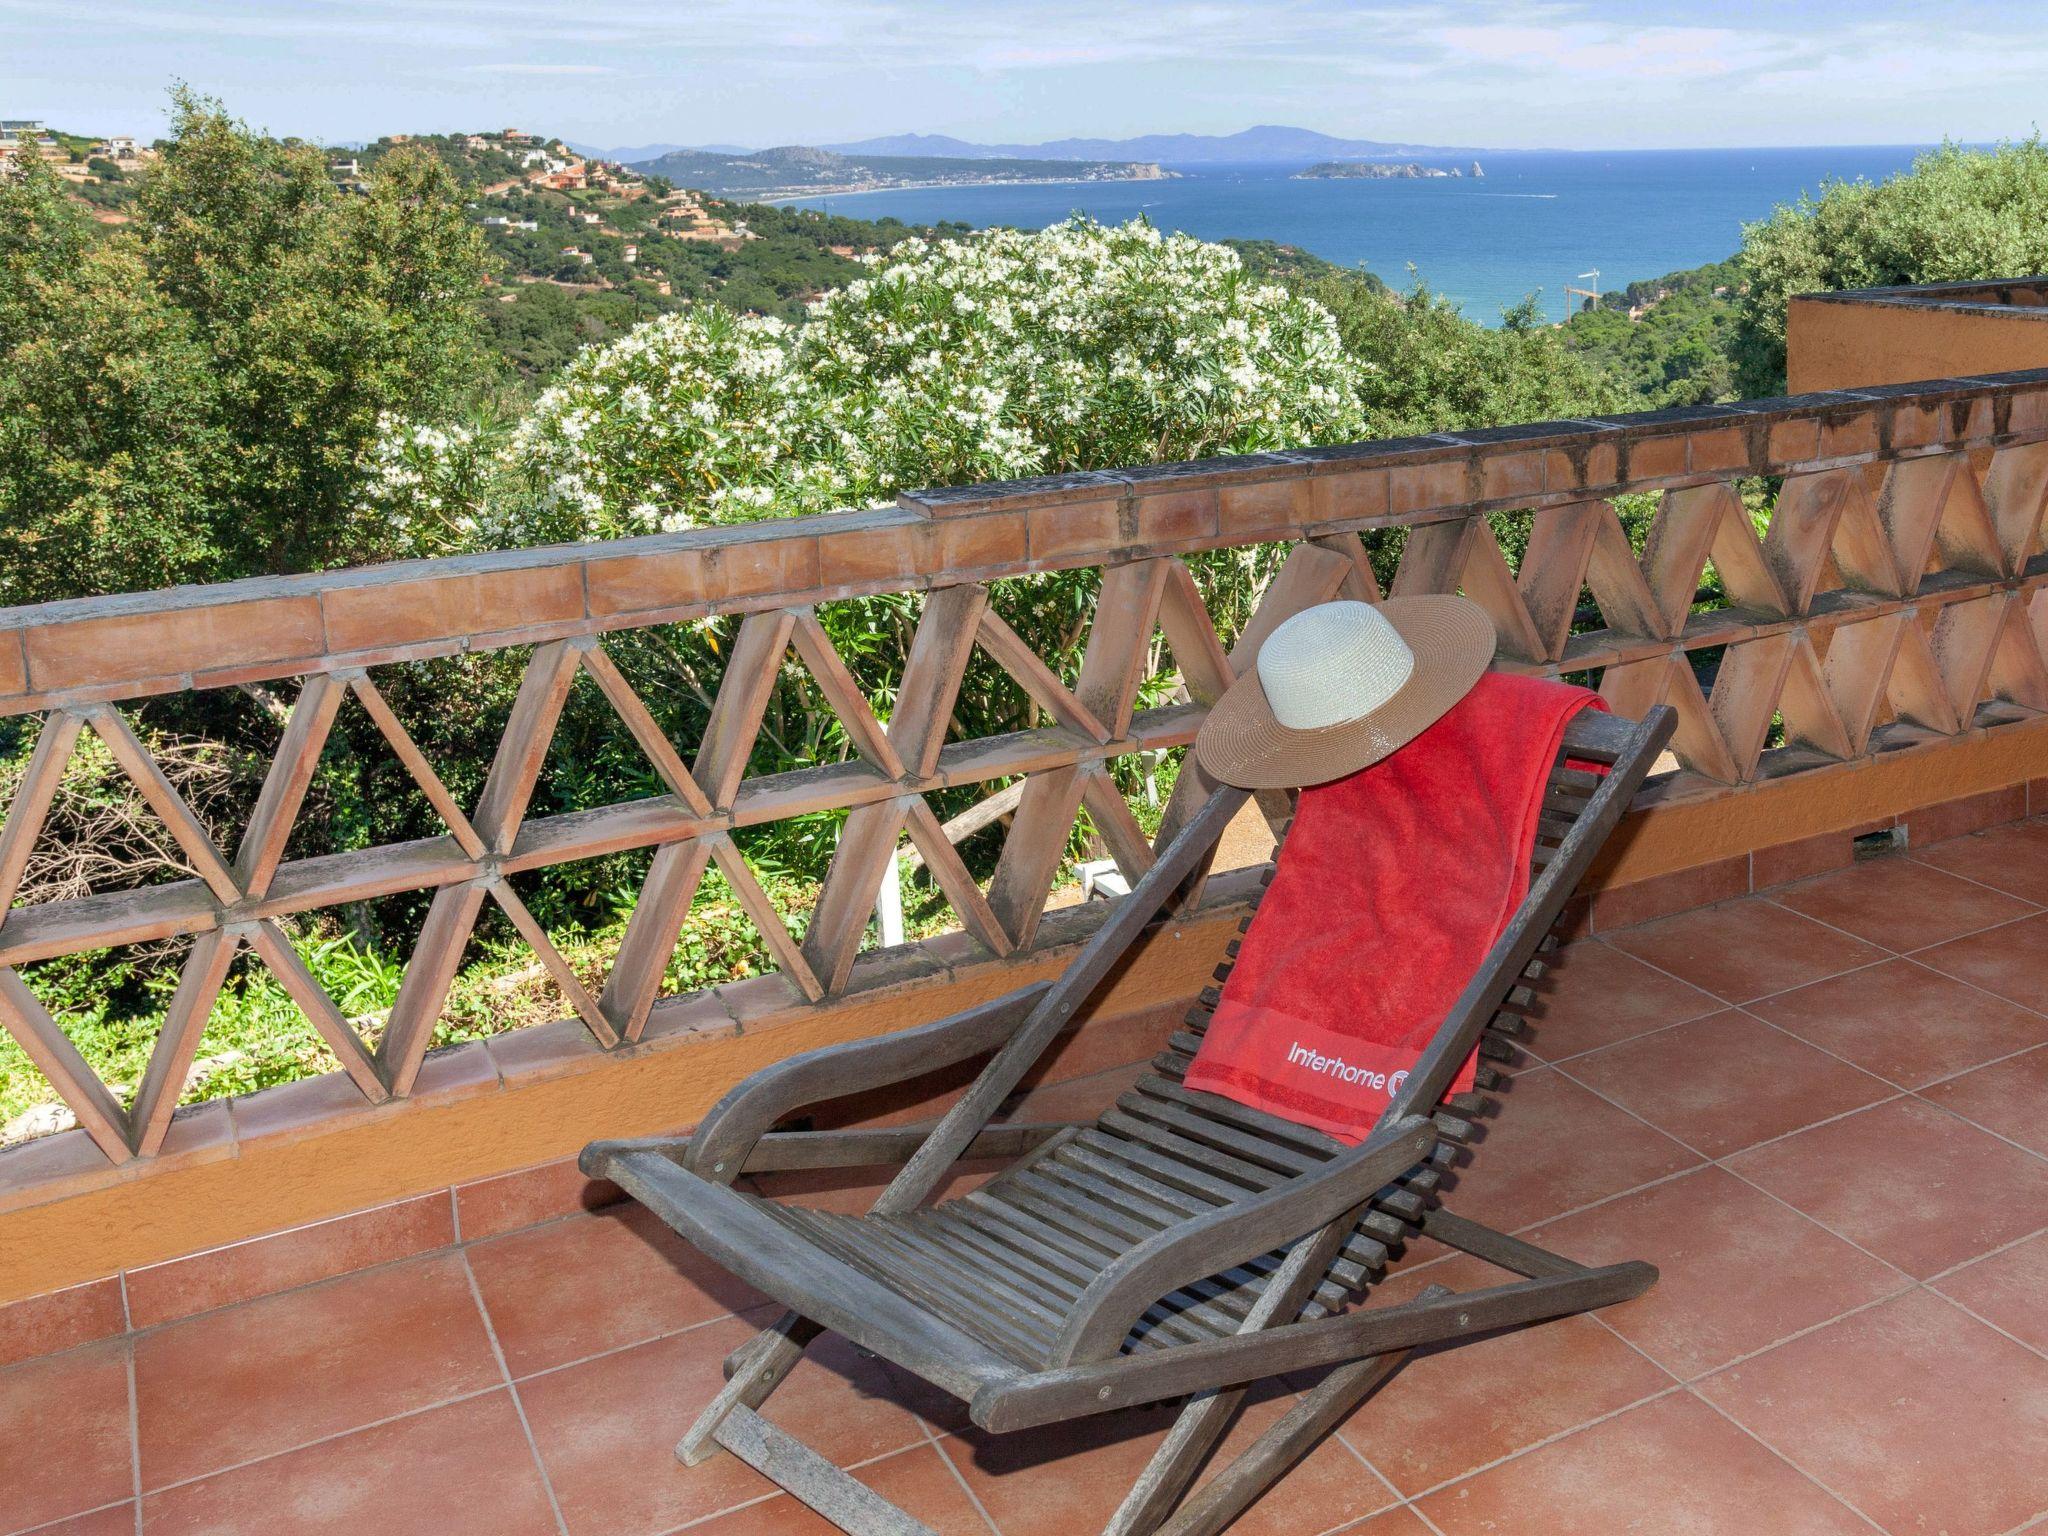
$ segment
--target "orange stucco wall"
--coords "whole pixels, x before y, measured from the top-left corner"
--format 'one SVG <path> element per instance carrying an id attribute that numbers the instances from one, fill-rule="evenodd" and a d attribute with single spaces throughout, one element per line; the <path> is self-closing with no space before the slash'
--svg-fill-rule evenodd
<path id="1" fill-rule="evenodd" d="M 2048 309 L 1989 314 L 1890 303 L 1794 298 L 1788 306 L 1788 387 L 1793 394 L 2048 367 Z"/>

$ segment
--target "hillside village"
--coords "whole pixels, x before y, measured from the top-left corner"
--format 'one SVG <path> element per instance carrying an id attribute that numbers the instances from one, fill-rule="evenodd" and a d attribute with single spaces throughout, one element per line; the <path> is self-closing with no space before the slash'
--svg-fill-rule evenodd
<path id="1" fill-rule="evenodd" d="M 58 132 L 37 119 L 0 119 L 0 179 L 12 173 L 22 161 L 32 158 L 43 163 L 91 208 L 95 218 L 105 224 L 126 223 L 127 179 L 157 158 L 155 149 L 130 136 L 98 138 Z"/>
<path id="2" fill-rule="evenodd" d="M 388 135 L 331 168 L 338 178 L 354 181 L 374 174 L 377 161 L 400 146 L 414 145 L 435 154 L 473 197 L 472 207 L 495 252 L 507 261 L 507 283 L 551 282 L 602 291 L 642 282 L 658 297 L 674 297 L 677 282 L 660 243 L 681 242 L 730 251 L 759 236 L 735 209 L 620 164 L 581 156 L 561 141 L 509 127 L 495 132 L 440 136 Z"/>
<path id="3" fill-rule="evenodd" d="M 346 192 L 366 189 L 386 156 L 407 146 L 433 155 L 449 171 L 495 260 L 482 301 L 486 327 L 513 370 L 530 381 L 550 373 L 582 346 L 617 335 L 637 322 L 691 302 L 715 300 L 733 309 L 797 318 L 810 300 L 858 275 L 857 255 L 887 249 L 916 230 L 894 219 L 870 221 L 720 198 L 611 161 L 581 154 L 558 138 L 513 127 L 486 132 L 433 135 L 390 134 L 364 146 L 325 150 L 328 176 Z M 157 149 L 136 139 L 70 134 L 33 119 L 0 120 L 0 178 L 31 156 L 49 167 L 102 225 L 126 224 L 138 181 L 157 157 Z"/>

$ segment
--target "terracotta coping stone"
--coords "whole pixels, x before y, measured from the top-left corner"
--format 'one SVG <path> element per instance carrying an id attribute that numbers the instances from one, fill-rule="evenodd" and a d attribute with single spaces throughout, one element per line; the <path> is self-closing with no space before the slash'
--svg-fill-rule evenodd
<path id="1" fill-rule="evenodd" d="M 1746 473 L 1784 473 L 2048 434 L 2048 368 L 2003 374 L 1576 420 L 1547 422 L 905 493 L 896 505 L 630 539 L 417 561 L 0 610 L 0 714 L 501 647 L 686 619 L 1264 541 L 1442 520 L 1492 509 L 1535 508 Z"/>
<path id="2" fill-rule="evenodd" d="M 2048 277 L 2032 276 L 2003 280 L 1970 280 L 1809 293 L 1794 296 L 1803 302 L 1907 308 L 1990 315 L 2005 319 L 2033 318 L 2048 297 Z M 2023 292 L 2033 296 L 2033 303 L 2015 302 L 2011 295 Z"/>

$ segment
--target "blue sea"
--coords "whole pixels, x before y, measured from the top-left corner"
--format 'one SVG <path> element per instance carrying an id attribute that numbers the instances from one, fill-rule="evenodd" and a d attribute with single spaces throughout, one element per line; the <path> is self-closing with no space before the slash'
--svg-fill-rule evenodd
<path id="1" fill-rule="evenodd" d="M 1293 244 L 1341 265 L 1363 265 L 1397 288 L 1409 285 L 1411 268 L 1475 319 L 1496 324 L 1502 309 L 1534 293 L 1547 315 L 1563 318 L 1565 285 L 1606 290 L 1728 257 L 1740 246 L 1741 226 L 1834 180 L 1879 179 L 1907 168 L 1920 146 L 1665 151 L 1479 153 L 1484 178 L 1470 177 L 1471 157 L 1414 157 L 1423 164 L 1459 165 L 1465 178 L 1379 181 L 1292 179 L 1299 166 L 1178 167 L 1180 180 L 889 190 L 798 201 L 854 217 L 1040 227 L 1080 210 L 1108 223 L 1143 215 L 1160 227 L 1206 238 L 1262 238 Z"/>

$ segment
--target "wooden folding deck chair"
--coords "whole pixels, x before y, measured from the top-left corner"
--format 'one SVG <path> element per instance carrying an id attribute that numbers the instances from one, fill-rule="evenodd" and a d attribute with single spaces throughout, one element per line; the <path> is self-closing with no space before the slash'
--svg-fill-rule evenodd
<path id="1" fill-rule="evenodd" d="M 831 1329 L 966 1402 L 977 1425 L 1004 1432 L 1164 1399 L 1188 1398 L 1164 1443 L 1105 1529 L 1119 1535 L 1212 1533 L 1226 1527 L 1396 1369 L 1411 1348 L 1596 1308 L 1641 1294 L 1657 1277 L 1643 1262 L 1589 1268 L 1443 1210 L 1438 1185 L 1486 1102 L 1479 1093 L 1443 1097 L 1472 1050 L 1500 1059 L 1521 1030 L 1560 912 L 1676 724 L 1662 706 L 1640 723 L 1587 711 L 1573 719 L 1547 785 L 1530 891 L 1368 1138 L 1356 1147 L 1181 1083 L 1219 993 L 1211 986 L 1146 1075 L 1094 1124 L 991 1125 L 993 1115 L 1138 935 L 1206 863 L 1246 792 L 1215 790 L 1061 976 L 919 1028 L 797 1055 L 762 1070 L 721 1099 L 690 1138 L 594 1142 L 581 1155 L 584 1172 L 615 1181 L 706 1254 L 790 1310 L 726 1361 L 728 1381 L 676 1449 L 692 1465 L 726 1448 L 854 1536 L 931 1536 L 926 1528 L 755 1412 L 821 1330 Z M 910 1078 L 993 1051 L 987 1066 L 942 1118 L 926 1128 L 777 1133 L 772 1126 L 810 1104 Z M 742 1171 L 900 1163 L 901 1169 L 864 1218 L 781 1204 L 732 1187 Z M 1434 1285 L 1404 1303 L 1346 1311 L 1417 1232 L 1523 1278 L 1459 1294 Z M 1318 1367 L 1334 1367 L 1246 1451 L 1190 1499 L 1185 1496 L 1251 1382 Z M 960 1158 L 1016 1160 L 970 1194 L 925 1204 Z M 1609 764 L 1605 776 L 1571 768 L 1567 759 Z M 1478 1087 L 1500 1083 L 1482 1058 Z"/>

